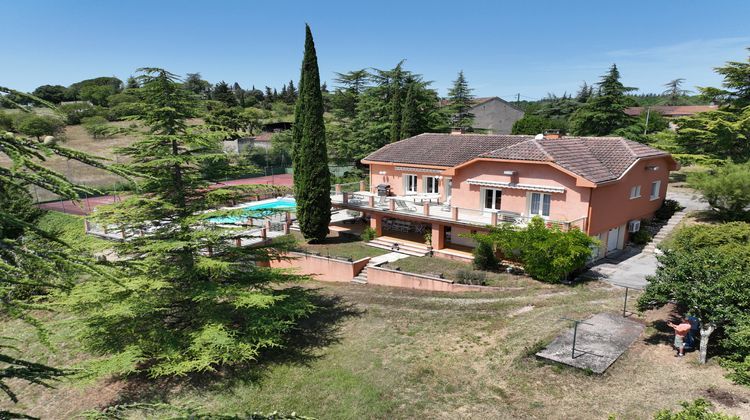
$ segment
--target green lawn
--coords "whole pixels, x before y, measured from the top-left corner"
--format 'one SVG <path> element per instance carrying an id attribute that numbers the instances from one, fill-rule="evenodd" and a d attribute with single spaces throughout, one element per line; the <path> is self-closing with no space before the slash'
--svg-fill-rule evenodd
<path id="1" fill-rule="evenodd" d="M 335 234 L 331 235 L 327 238 L 325 243 L 319 244 L 310 244 L 305 241 L 301 233 L 295 231 L 290 234 L 296 241 L 295 249 L 300 251 L 314 253 L 326 256 L 330 256 L 344 258 L 350 258 L 354 261 L 367 257 L 372 257 L 388 253 L 388 251 L 366 245 L 359 237 L 348 235 L 335 236 Z"/>
<path id="2" fill-rule="evenodd" d="M 473 271 L 472 264 L 438 257 L 409 257 L 387 264 L 386 268 L 399 269 L 403 271 L 431 275 L 442 274 L 444 278 L 456 281 L 459 280 L 459 271 Z M 516 284 L 520 276 L 504 273 L 482 271 L 486 276 L 486 285 L 497 286 L 506 286 Z"/>

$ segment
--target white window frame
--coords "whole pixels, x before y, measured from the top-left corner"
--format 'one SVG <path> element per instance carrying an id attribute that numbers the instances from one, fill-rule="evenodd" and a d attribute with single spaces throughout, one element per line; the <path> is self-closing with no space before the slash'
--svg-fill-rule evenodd
<path id="1" fill-rule="evenodd" d="M 630 199 L 636 199 L 641 198 L 641 184 L 631 187 L 630 192 Z"/>
<path id="2" fill-rule="evenodd" d="M 495 191 L 499 192 L 501 201 L 501 208 L 502 206 L 502 189 L 494 188 L 480 188 L 480 209 L 483 211 L 498 211 L 502 209 L 495 209 L 494 207 L 497 199 Z M 493 191 L 492 204 L 493 208 L 489 208 L 485 207 L 487 191 Z"/>
<path id="3" fill-rule="evenodd" d="M 440 190 L 439 185 L 439 178 L 436 176 L 424 176 L 423 179 L 423 189 L 425 193 L 438 193 L 438 195 Z M 434 191 L 429 192 L 429 187 L 431 182 L 432 182 L 434 187 Z"/>
<path id="4" fill-rule="evenodd" d="M 651 183 L 651 190 L 650 199 L 651 201 L 656 200 L 660 198 L 661 182 L 661 180 L 656 180 Z"/>
<path id="5" fill-rule="evenodd" d="M 412 194 L 417 194 L 418 192 L 418 176 L 413 174 L 404 174 L 404 193 L 405 195 Z M 410 191 L 410 183 L 409 181 L 412 177 L 414 180 L 414 189 Z"/>
<path id="6" fill-rule="evenodd" d="M 527 213 L 529 217 L 539 216 L 545 219 L 549 219 L 551 214 L 552 200 L 552 195 L 548 193 L 538 192 L 527 192 Z M 539 213 L 532 213 L 532 201 L 535 194 L 539 195 Z M 544 198 L 545 196 L 549 197 L 549 201 L 548 214 L 544 216 Z"/>

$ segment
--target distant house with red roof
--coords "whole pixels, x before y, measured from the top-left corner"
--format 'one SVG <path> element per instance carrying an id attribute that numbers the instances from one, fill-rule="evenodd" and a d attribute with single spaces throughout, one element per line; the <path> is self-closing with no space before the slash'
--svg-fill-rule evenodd
<path id="1" fill-rule="evenodd" d="M 657 112 L 666 118 L 675 118 L 694 115 L 695 113 L 711 111 L 719 108 L 715 105 L 688 105 L 686 106 L 661 106 L 639 107 L 634 107 L 626 108 L 624 112 L 631 116 L 638 116 L 648 109 L 652 112 Z"/>

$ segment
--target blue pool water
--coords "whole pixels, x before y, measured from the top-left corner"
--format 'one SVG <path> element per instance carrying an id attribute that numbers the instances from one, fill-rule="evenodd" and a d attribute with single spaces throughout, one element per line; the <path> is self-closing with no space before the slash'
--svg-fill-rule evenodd
<path id="1" fill-rule="evenodd" d="M 220 224 L 236 224 L 246 222 L 248 218 L 256 218 L 265 217 L 273 214 L 273 210 L 294 210 L 296 207 L 296 201 L 292 198 L 284 198 L 282 199 L 277 199 L 263 203 L 257 204 L 249 204 L 242 207 L 244 216 L 236 216 L 216 217 L 208 219 L 210 222 Z"/>

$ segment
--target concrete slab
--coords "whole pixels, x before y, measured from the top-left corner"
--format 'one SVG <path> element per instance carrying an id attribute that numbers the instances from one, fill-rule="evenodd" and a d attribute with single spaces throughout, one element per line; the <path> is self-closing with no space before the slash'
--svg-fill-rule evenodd
<path id="1" fill-rule="evenodd" d="M 394 262 L 401 259 L 409 257 L 409 255 L 397 252 L 391 252 L 389 253 L 374 257 L 370 259 L 369 265 L 381 265 L 381 264 Z"/>
<path id="2" fill-rule="evenodd" d="M 582 369 L 589 369 L 595 373 L 601 374 L 616 361 L 641 334 L 645 327 L 641 324 L 617 314 L 601 313 L 592 316 L 578 325 L 575 354 L 572 353 L 573 336 L 574 332 L 572 328 L 560 335 L 542 351 L 538 352 L 536 356 Z"/>

